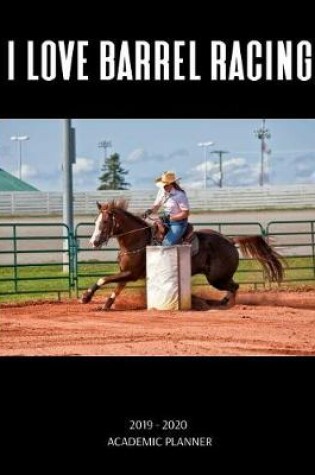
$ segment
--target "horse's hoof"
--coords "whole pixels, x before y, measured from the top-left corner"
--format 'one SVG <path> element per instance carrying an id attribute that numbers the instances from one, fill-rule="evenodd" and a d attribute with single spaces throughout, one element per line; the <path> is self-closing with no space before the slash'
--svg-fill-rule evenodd
<path id="1" fill-rule="evenodd" d="M 101 308 L 103 311 L 107 311 L 111 310 L 111 307 L 114 301 L 114 299 L 110 297 L 109 297 L 106 302 Z"/>
<path id="2" fill-rule="evenodd" d="M 87 291 L 88 292 L 86 292 L 82 295 L 80 301 L 82 302 L 80 303 L 86 304 L 90 302 L 92 298 L 92 297 L 91 293 Z"/>
<path id="3" fill-rule="evenodd" d="M 104 306 L 103 304 L 100 308 L 101 311 L 108 311 L 111 309 L 107 307 L 105 303 Z"/>
<path id="4" fill-rule="evenodd" d="M 228 309 L 232 308 L 235 304 L 235 297 L 225 297 L 220 301 L 220 305 L 222 309 Z"/>

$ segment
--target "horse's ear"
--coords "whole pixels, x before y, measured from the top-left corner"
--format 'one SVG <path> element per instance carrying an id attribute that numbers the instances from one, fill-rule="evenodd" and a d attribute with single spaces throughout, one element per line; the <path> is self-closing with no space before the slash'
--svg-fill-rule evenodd
<path id="1" fill-rule="evenodd" d="M 97 200 L 96 204 L 99 210 L 103 209 L 102 208 L 101 202 L 100 204 Z"/>

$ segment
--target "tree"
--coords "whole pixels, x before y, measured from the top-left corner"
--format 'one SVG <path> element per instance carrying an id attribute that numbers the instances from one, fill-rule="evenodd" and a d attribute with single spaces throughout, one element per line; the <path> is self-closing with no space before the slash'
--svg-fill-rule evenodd
<path id="1" fill-rule="evenodd" d="M 125 170 L 121 167 L 119 154 L 115 153 L 105 159 L 101 169 L 102 172 L 105 172 L 98 178 L 101 182 L 100 187 L 99 185 L 98 190 L 126 190 L 129 188 L 130 184 L 126 182 L 124 176 L 130 172 Z"/>

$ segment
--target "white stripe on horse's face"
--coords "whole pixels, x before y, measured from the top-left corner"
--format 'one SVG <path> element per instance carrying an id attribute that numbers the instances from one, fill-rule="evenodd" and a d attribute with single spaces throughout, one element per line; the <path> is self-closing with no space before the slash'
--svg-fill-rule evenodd
<path id="1" fill-rule="evenodd" d="M 89 242 L 94 246 L 92 247 L 98 247 L 101 235 L 102 227 L 101 228 L 102 218 L 102 213 L 100 213 L 95 223 L 95 228 L 92 237 L 91 237 Z"/>

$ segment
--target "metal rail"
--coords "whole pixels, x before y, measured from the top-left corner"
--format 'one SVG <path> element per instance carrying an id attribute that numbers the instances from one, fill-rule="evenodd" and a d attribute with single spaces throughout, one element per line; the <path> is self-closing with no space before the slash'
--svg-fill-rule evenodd
<path id="1" fill-rule="evenodd" d="M 95 250 L 89 246 L 88 241 L 94 228 L 94 222 L 82 222 L 77 225 L 73 237 L 66 225 L 61 223 L 0 223 L 0 300 L 17 298 L 24 295 L 57 295 L 59 299 L 61 295 L 76 296 L 91 285 L 97 278 L 112 274 L 117 270 L 117 244 L 115 240 L 111 240 L 108 246 L 100 250 Z M 259 222 L 238 222 L 212 223 L 206 222 L 194 223 L 194 228 L 198 230 L 203 227 L 214 229 L 230 237 L 234 236 L 259 234 L 269 241 L 272 245 L 287 262 L 284 284 L 293 285 L 299 283 L 315 284 L 315 220 L 308 221 L 272 221 L 264 228 Z M 235 279 L 242 285 L 250 286 L 255 289 L 273 287 L 266 280 L 261 266 L 253 260 L 242 258 Z M 194 285 L 208 285 L 203 278 L 194 277 L 193 281 Z M 144 282 L 128 285 L 132 288 L 143 286 Z"/>

